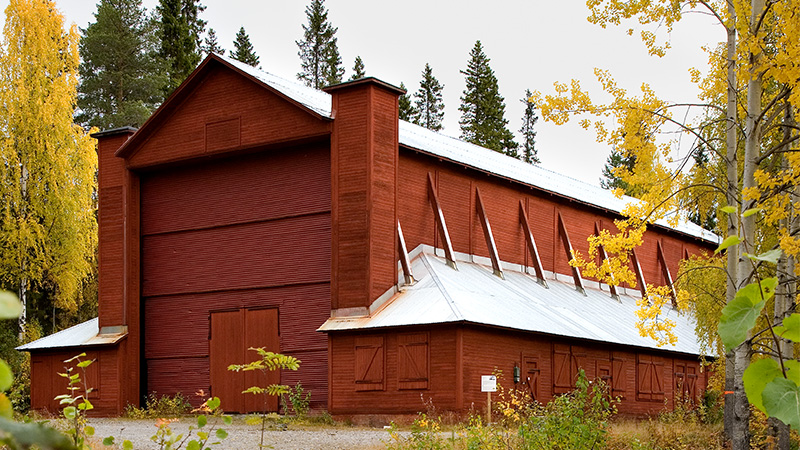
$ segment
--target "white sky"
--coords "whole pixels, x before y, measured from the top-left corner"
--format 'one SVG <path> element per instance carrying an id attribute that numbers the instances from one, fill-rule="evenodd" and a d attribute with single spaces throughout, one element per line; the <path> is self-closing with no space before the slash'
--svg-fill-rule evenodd
<path id="1" fill-rule="evenodd" d="M 336 35 L 348 79 L 357 54 L 363 58 L 367 74 L 399 86 L 402 80 L 410 92 L 416 91 L 425 62 L 429 62 L 437 79 L 444 85 L 445 119 L 444 133 L 455 136 L 460 134 L 458 108 L 465 83 L 460 71 L 466 68 L 469 53 L 477 39 L 481 40 L 504 97 L 509 128 L 518 135 L 524 106 L 520 101 L 526 88 L 551 94 L 554 81 L 581 80 L 584 88 L 600 92 L 592 71 L 596 67 L 610 70 L 620 85 L 633 93 L 644 82 L 649 83 L 660 97 L 672 102 L 696 100 L 696 90 L 689 80 L 688 68 L 696 67 L 704 71 L 707 58 L 700 46 L 724 40 L 724 31 L 707 16 L 695 14 L 684 19 L 670 37 L 672 48 L 664 58 L 649 57 L 637 35 L 627 37 L 624 26 L 602 29 L 586 21 L 588 13 L 583 0 L 542 1 L 414 0 L 326 0 L 330 22 L 339 29 Z M 229 50 L 240 25 L 247 29 L 263 70 L 292 79 L 300 68 L 295 41 L 301 39 L 306 6 L 311 0 L 203 0 L 207 8 L 202 16 L 216 32 L 221 45 Z M 574 122 L 560 127 L 540 120 L 536 127 L 538 153 L 544 167 L 595 184 L 599 182 L 609 147 L 595 143 L 593 131 L 585 131 Z M 55 0 L 68 21 L 82 27 L 94 20 L 95 0 Z M 153 10 L 158 0 L 143 0 L 144 6 Z M 4 10 L 9 0 L 0 0 L 0 7 Z"/>

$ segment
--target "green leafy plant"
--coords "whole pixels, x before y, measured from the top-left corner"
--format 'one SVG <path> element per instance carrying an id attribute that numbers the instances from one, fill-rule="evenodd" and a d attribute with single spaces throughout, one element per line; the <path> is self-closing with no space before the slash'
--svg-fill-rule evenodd
<path id="1" fill-rule="evenodd" d="M 80 449 L 87 448 L 86 438 L 94 435 L 94 428 L 87 425 L 86 412 L 94 408 L 89 399 L 89 395 L 94 389 L 88 386 L 86 382 L 86 368 L 92 364 L 95 360 L 81 359 L 86 357 L 86 353 L 82 353 L 64 361 L 65 365 L 65 372 L 57 374 L 68 381 L 67 393 L 55 397 L 64 407 L 61 413 L 71 426 L 66 432 L 72 439 L 75 446 Z"/>
<path id="2" fill-rule="evenodd" d="M 609 427 L 609 420 L 616 411 L 615 405 L 616 400 L 611 397 L 607 385 L 600 380 L 589 381 L 581 369 L 576 384 L 576 389 L 569 393 L 555 397 L 551 402 L 543 406 L 539 405 L 519 428 L 520 449 L 591 449 L 604 447 Z"/>
<path id="3" fill-rule="evenodd" d="M 164 395 L 160 396 L 154 393 L 150 393 L 146 399 L 144 408 L 139 408 L 132 405 L 128 405 L 125 410 L 125 415 L 130 418 L 136 419 L 153 418 L 167 418 L 180 417 L 191 412 L 192 408 L 190 403 L 182 394 L 178 393 L 173 396 Z"/>
<path id="4" fill-rule="evenodd" d="M 308 413 L 309 409 L 311 395 L 311 391 L 306 392 L 299 380 L 293 388 L 290 387 L 282 400 L 286 403 L 283 399 L 287 398 L 292 410 L 297 418 L 305 418 Z"/>
<path id="5" fill-rule="evenodd" d="M 778 352 L 777 359 L 767 358 L 751 362 L 745 370 L 742 379 L 747 399 L 751 404 L 771 417 L 775 417 L 796 430 L 800 430 L 800 361 L 785 358 Z M 800 341 L 800 314 L 794 313 L 785 318 L 780 325 L 773 326 L 771 318 L 767 316 L 765 305 L 774 295 L 778 282 L 778 277 L 760 278 L 755 269 L 756 281 L 738 289 L 734 298 L 723 308 L 718 328 L 718 332 L 726 351 L 731 351 L 746 341 L 754 328 L 759 317 L 763 315 L 767 327 L 764 331 L 773 342 L 778 342 L 781 337 L 795 342 Z M 764 263 L 775 264 L 781 255 L 781 249 L 774 249 L 757 255 L 742 253 L 757 266 Z M 730 236 L 718 247 L 717 252 L 741 242 L 736 236 Z"/>
<path id="6" fill-rule="evenodd" d="M 171 427 L 171 423 L 179 419 L 172 419 L 160 418 L 156 423 L 157 431 L 150 439 L 156 444 L 160 450 L 179 450 L 186 444 L 186 450 L 204 450 L 220 444 L 228 435 L 226 430 L 218 427 L 220 421 L 226 425 L 231 425 L 232 417 L 221 414 L 220 403 L 220 398 L 214 397 L 205 401 L 196 411 L 202 413 L 196 416 L 196 425 L 191 425 L 187 434 L 176 434 Z M 196 435 L 196 439 L 190 439 L 193 431 Z M 113 444 L 113 440 L 108 444 L 104 441 L 106 445 Z M 210 416 L 212 420 L 208 421 Z"/>
<path id="7" fill-rule="evenodd" d="M 259 348 L 250 347 L 249 350 L 255 351 L 261 358 L 248 363 L 239 365 L 229 365 L 228 370 L 236 372 L 257 371 L 263 372 L 281 370 L 281 369 L 298 370 L 300 361 L 294 357 L 266 351 L 263 347 Z M 245 389 L 242 393 L 264 396 L 265 412 L 270 396 L 281 396 L 292 391 L 288 385 L 274 384 L 265 387 L 253 386 Z M 261 413 L 261 435 L 259 448 L 265 448 L 263 441 L 268 419 L 267 413 Z"/>
<path id="8" fill-rule="evenodd" d="M 41 423 L 22 423 L 11 420 L 13 412 L 10 400 L 3 392 L 7 391 L 12 385 L 14 377 L 12 372 L 6 363 L 0 359 L 0 445 L 12 450 L 36 447 L 43 449 L 64 450 L 71 450 L 76 448 L 70 439 L 56 430 Z M 15 295 L 6 291 L 0 291 L 0 319 L 13 319 L 18 318 L 22 310 L 22 306 Z"/>

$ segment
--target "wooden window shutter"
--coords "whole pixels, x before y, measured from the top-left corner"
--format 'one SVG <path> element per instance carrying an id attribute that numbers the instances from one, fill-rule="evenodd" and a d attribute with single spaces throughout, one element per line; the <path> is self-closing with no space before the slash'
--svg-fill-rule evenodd
<path id="1" fill-rule="evenodd" d="M 428 389 L 429 368 L 428 333 L 410 333 L 398 335 L 398 389 Z"/>
<path id="2" fill-rule="evenodd" d="M 595 374 L 590 373 L 588 363 L 587 365 L 588 357 L 587 352 L 579 347 L 573 346 L 570 348 L 571 356 L 571 372 L 572 378 L 570 384 L 570 390 L 574 389 L 578 378 L 579 371 L 583 369 L 588 380 L 594 379 Z"/>
<path id="3" fill-rule="evenodd" d="M 553 355 L 553 390 L 554 394 L 559 394 L 571 391 L 573 388 L 571 368 L 571 353 L 568 347 L 564 348 L 554 344 Z"/>
<path id="4" fill-rule="evenodd" d="M 642 355 L 638 355 L 637 372 L 637 399 L 645 401 L 663 401 L 664 397 L 663 372 L 663 363 L 660 358 Z"/>
<path id="5" fill-rule="evenodd" d="M 686 389 L 687 399 L 694 404 L 697 400 L 697 383 L 698 381 L 697 368 L 692 365 L 687 366 L 686 381 Z"/>
<path id="6" fill-rule="evenodd" d="M 612 356 L 612 375 L 611 382 L 612 396 L 624 399 L 626 395 L 628 383 L 627 382 L 628 360 L 619 356 Z"/>
<path id="7" fill-rule="evenodd" d="M 674 378 L 676 398 L 684 402 L 687 398 L 686 393 L 688 386 L 686 379 L 686 364 L 677 362 L 675 364 Z"/>
<path id="8" fill-rule="evenodd" d="M 527 387 L 528 392 L 533 400 L 539 400 L 539 387 L 540 371 L 538 363 L 538 358 L 529 356 L 523 356 L 522 381 L 523 385 Z"/>
<path id="9" fill-rule="evenodd" d="M 384 340 L 383 336 L 356 337 L 354 350 L 355 356 L 355 377 L 356 391 L 371 391 L 384 389 Z"/>

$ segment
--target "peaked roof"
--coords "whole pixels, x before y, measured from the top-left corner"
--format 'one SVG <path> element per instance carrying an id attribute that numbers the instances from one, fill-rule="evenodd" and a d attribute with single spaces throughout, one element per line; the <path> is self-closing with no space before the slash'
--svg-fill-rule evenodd
<path id="1" fill-rule="evenodd" d="M 645 348 L 699 355 L 702 351 L 694 333 L 695 324 L 691 317 L 679 313 L 675 310 L 665 308 L 662 318 L 674 321 L 676 325 L 674 332 L 678 339 L 675 346 L 658 347 L 652 339 L 640 336 L 635 326 L 637 306 L 635 298 L 623 292 L 619 300 L 613 299 L 607 289 L 591 288 L 592 283 L 587 283 L 586 296 L 577 292 L 572 283 L 561 281 L 555 275 L 547 274 L 548 288 L 538 283 L 534 277 L 520 271 L 520 265 L 504 264 L 504 280 L 494 275 L 491 266 L 469 261 L 489 258 L 465 257 L 458 261 L 458 271 L 447 266 L 445 259 L 436 255 L 433 248 L 423 245 L 413 251 L 412 271 L 418 280 L 415 284 L 404 288 L 366 317 L 331 317 L 318 330 L 327 332 L 442 323 L 470 323 Z"/>
<path id="2" fill-rule="evenodd" d="M 619 199 L 609 190 L 544 168 L 539 165 L 532 165 L 500 153 L 400 120 L 399 141 L 402 146 L 539 189 L 554 195 L 620 214 L 627 203 L 639 201 L 626 195 Z M 329 93 L 309 87 L 295 80 L 286 79 L 224 56 L 210 54 L 192 74 L 125 144 L 117 151 L 116 156 L 125 156 L 149 135 L 155 118 L 176 107 L 197 82 L 201 74 L 214 64 L 221 64 L 237 71 L 258 84 L 274 92 L 322 119 L 333 120 L 336 112 L 332 110 L 332 97 Z M 683 221 L 676 227 L 670 226 L 666 220 L 659 220 L 657 225 L 715 244 L 721 241 L 718 236 L 691 222 Z M 335 85 L 325 90 L 336 90 Z"/>

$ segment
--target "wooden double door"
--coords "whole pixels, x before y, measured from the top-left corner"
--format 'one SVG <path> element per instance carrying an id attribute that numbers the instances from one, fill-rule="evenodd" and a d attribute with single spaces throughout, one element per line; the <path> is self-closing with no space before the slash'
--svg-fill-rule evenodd
<path id="1" fill-rule="evenodd" d="M 211 395 L 221 399 L 221 406 L 224 411 L 241 413 L 260 412 L 278 412 L 278 397 L 261 394 L 242 393 L 251 386 L 265 387 L 274 384 L 280 384 L 280 371 L 262 371 L 258 370 L 234 372 L 227 370 L 231 364 L 243 364 L 259 359 L 258 353 L 248 348 L 260 348 L 277 353 L 280 351 L 278 320 L 278 309 L 244 309 L 211 313 L 210 362 Z"/>

